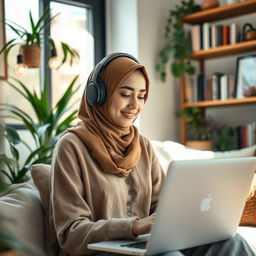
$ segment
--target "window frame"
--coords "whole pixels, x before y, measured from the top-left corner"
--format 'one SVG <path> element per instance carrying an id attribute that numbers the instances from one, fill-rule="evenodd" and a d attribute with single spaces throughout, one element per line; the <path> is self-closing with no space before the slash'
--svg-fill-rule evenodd
<path id="1" fill-rule="evenodd" d="M 94 63 L 98 63 L 106 54 L 106 39 L 105 16 L 105 0 L 39 0 L 39 14 L 41 15 L 46 8 L 49 8 L 51 2 L 57 2 L 77 6 L 81 5 L 83 6 L 87 5 L 91 8 L 93 17 L 92 21 L 91 28 L 94 32 Z M 52 96 L 51 89 L 52 85 L 51 78 L 51 70 L 48 65 L 48 61 L 50 57 L 50 49 L 49 45 L 45 44 L 42 47 L 42 56 L 40 72 L 40 83 L 42 86 L 45 80 L 48 86 L 48 100 L 52 106 Z M 11 126 L 18 130 L 25 130 L 24 125 L 17 123 L 18 124 L 7 123 Z M 50 25 L 44 30 L 45 40 L 50 34 Z"/>

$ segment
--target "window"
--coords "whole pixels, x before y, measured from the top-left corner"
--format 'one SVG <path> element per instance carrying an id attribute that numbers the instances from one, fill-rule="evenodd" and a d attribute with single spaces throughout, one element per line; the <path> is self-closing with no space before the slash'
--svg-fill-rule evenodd
<path id="1" fill-rule="evenodd" d="M 79 74 L 79 78 L 81 83 L 85 84 L 88 76 L 94 66 L 94 39 L 92 25 L 92 11 L 90 6 L 82 5 L 73 6 L 69 4 L 50 1 L 50 7 L 53 15 L 59 14 L 50 25 L 51 37 L 57 42 L 63 41 L 79 52 L 80 56 L 80 60 L 75 62 L 71 67 L 68 63 L 63 65 L 57 70 L 52 70 L 52 103 L 54 107 L 61 95 L 65 92 L 68 85 L 77 74 Z M 58 55 L 61 55 L 61 47 L 59 43 L 57 46 L 57 51 Z M 84 87 L 83 85 L 77 95 L 78 99 L 82 94 Z"/>
<path id="2" fill-rule="evenodd" d="M 39 0 L 25 0 L 21 2 L 20 0 L 13 0 L 11 1 L 5 0 L 5 19 L 16 23 L 26 28 L 29 28 L 29 19 L 28 14 L 30 10 L 33 10 L 33 18 L 37 20 L 39 16 Z M 14 104 L 20 106 L 24 106 L 23 110 L 27 113 L 31 113 L 32 115 L 32 110 L 28 104 L 24 104 L 24 100 L 18 93 L 8 86 L 6 85 L 4 88 L 2 100 L 6 103 Z M 21 81 L 29 88 L 32 89 L 32 88 L 39 89 L 39 69 L 30 68 L 28 74 L 28 75 L 18 79 Z M 15 64 L 16 66 L 17 56 L 19 52 L 19 47 L 15 47 L 9 52 L 8 62 L 9 66 L 8 67 L 8 78 L 11 82 L 11 77 L 15 77 L 14 70 Z M 15 36 L 14 32 L 6 28 L 6 43 L 10 40 Z M 13 120 L 7 120 L 5 121 L 13 122 Z"/>
<path id="3" fill-rule="evenodd" d="M 104 0 L 65 0 L 61 1 L 37 0 L 11 0 L 13 1 L 5 0 L 5 15 L 7 20 L 13 21 L 29 29 L 29 18 L 28 14 L 31 9 L 34 20 L 37 20 L 39 16 L 39 6 L 50 7 L 52 15 L 60 13 L 52 22 L 50 28 L 46 33 L 50 33 L 51 37 L 57 42 L 57 54 L 61 57 L 60 45 L 58 42 L 62 41 L 68 44 L 79 52 L 80 56 L 80 60 L 75 62 L 71 68 L 68 64 L 65 64 L 57 70 L 50 70 L 48 67 L 49 54 L 50 50 L 48 45 L 43 46 L 45 54 L 42 54 L 44 65 L 40 68 L 29 68 L 28 75 L 19 79 L 29 88 L 39 89 L 40 85 L 46 78 L 49 85 L 49 98 L 53 107 L 60 97 L 65 91 L 68 85 L 77 74 L 79 75 L 80 83 L 85 84 L 89 73 L 97 62 L 105 55 L 105 29 Z M 24 111 L 33 117 L 31 108 L 24 103 L 24 99 L 13 92 L 13 89 L 5 85 L 2 101 L 6 103 L 14 104 L 20 106 L 24 106 Z M 15 77 L 14 72 L 14 67 L 16 63 L 16 59 L 19 49 L 10 50 L 9 58 L 8 77 Z M 6 32 L 6 42 L 12 38 L 11 32 L 7 27 Z M 77 99 L 81 97 L 84 86 L 82 86 L 81 90 L 77 92 Z M 14 122 L 7 119 L 6 122 Z"/>

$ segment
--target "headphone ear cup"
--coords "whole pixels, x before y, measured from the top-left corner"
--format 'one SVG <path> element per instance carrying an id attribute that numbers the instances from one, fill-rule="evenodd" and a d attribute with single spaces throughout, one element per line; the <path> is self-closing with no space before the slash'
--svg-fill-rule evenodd
<path id="1" fill-rule="evenodd" d="M 106 87 L 104 81 L 99 78 L 98 81 L 97 86 L 99 94 L 100 95 L 98 99 L 98 106 L 102 106 L 105 102 L 107 94 L 106 89 Z"/>
<path id="2" fill-rule="evenodd" d="M 91 106 L 95 106 L 97 105 L 98 93 L 99 95 L 97 87 L 94 82 L 91 82 L 87 85 L 86 90 L 86 99 L 87 103 Z"/>
<path id="3" fill-rule="evenodd" d="M 99 79 L 97 84 L 93 82 L 91 82 L 87 85 L 86 92 L 86 100 L 89 105 L 95 107 L 103 105 L 105 101 L 106 97 L 106 88 L 104 82 L 100 79 Z"/>

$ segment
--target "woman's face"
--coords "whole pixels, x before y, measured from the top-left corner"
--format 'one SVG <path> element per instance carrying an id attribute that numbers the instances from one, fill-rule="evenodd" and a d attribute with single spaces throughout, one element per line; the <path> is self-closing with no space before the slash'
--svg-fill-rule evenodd
<path id="1" fill-rule="evenodd" d="M 110 114 L 113 121 L 118 125 L 122 127 L 130 127 L 141 112 L 144 106 L 145 97 L 146 91 L 146 81 L 144 76 L 141 71 L 136 70 L 132 74 L 128 76 L 114 93 L 112 99 L 110 106 Z"/>

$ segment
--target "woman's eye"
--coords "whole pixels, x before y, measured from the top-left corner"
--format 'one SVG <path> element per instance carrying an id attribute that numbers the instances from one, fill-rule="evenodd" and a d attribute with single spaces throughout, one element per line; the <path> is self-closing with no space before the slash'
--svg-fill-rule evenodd
<path id="1" fill-rule="evenodd" d="M 143 96 L 138 96 L 138 99 L 144 100 L 146 98 Z"/>
<path id="2" fill-rule="evenodd" d="M 130 95 L 128 94 L 121 93 L 120 95 L 123 97 L 130 97 Z"/>

